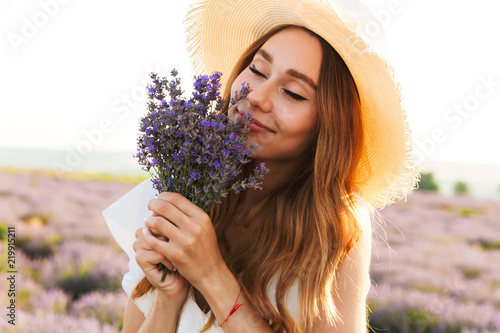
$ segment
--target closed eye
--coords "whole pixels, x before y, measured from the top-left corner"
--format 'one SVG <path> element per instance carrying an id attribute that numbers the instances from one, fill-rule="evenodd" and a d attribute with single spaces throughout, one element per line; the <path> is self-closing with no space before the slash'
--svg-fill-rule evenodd
<path id="1" fill-rule="evenodd" d="M 285 89 L 284 88 L 284 92 L 292 98 L 296 100 L 302 101 L 307 100 L 306 98 L 302 96 Z"/>
<path id="2" fill-rule="evenodd" d="M 260 76 L 266 78 L 264 74 L 263 74 L 256 68 L 255 64 L 254 64 L 249 67 L 249 68 L 252 72 L 258 76 Z"/>
<path id="3" fill-rule="evenodd" d="M 284 89 L 285 94 L 286 94 L 291 97 L 291 98 L 296 100 L 301 101 L 307 100 L 306 98 L 291 91 Z M 266 76 L 259 71 L 256 67 L 255 64 L 252 64 L 249 68 L 255 75 L 260 76 L 264 78 L 266 78 Z"/>

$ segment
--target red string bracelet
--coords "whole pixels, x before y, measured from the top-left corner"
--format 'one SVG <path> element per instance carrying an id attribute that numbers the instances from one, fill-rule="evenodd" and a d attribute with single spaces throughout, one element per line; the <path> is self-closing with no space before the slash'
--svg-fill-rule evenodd
<path id="1" fill-rule="evenodd" d="M 240 290 L 234 305 L 232 309 L 227 317 L 222 323 L 223 324 L 218 324 L 219 327 L 222 327 L 229 318 L 237 309 L 243 305 L 244 305 L 244 303 L 240 304 L 237 303 L 241 293 L 242 289 L 242 287 L 240 287 Z"/>

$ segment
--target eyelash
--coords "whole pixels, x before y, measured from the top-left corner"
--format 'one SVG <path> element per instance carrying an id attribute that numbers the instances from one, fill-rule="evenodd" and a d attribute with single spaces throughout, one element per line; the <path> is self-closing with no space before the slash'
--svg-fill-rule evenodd
<path id="1" fill-rule="evenodd" d="M 249 67 L 250 71 L 251 71 L 258 76 L 260 76 L 266 78 L 265 75 L 264 75 L 259 71 L 257 69 L 254 63 L 253 65 L 252 65 Z"/>
<path id="2" fill-rule="evenodd" d="M 306 98 L 302 96 L 285 89 L 284 91 L 287 95 L 296 100 L 301 101 L 307 100 Z M 260 76 L 266 78 L 266 76 L 259 71 L 256 67 L 255 64 L 254 64 L 249 67 L 250 71 L 254 73 L 255 75 Z"/>

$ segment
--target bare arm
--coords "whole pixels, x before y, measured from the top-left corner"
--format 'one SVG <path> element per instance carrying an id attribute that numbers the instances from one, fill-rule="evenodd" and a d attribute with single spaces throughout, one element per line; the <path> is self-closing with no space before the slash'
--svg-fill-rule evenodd
<path id="1" fill-rule="evenodd" d="M 165 301 L 159 297 L 155 297 L 155 303 L 149 315 L 145 318 L 142 312 L 130 298 L 128 302 L 125 316 L 123 333 L 150 332 L 159 332 L 174 333 L 176 329 L 179 315 L 180 309 L 167 300 Z"/>
<path id="2" fill-rule="evenodd" d="M 370 218 L 359 221 L 363 230 L 359 241 L 346 258 L 340 264 L 337 276 L 338 288 L 338 294 L 334 299 L 339 314 L 343 322 L 332 326 L 325 320 L 318 320 L 314 322 L 313 332 L 322 333 L 367 333 L 366 295 L 370 285 L 369 272 L 371 257 L 371 250 L 372 232 Z"/>
<path id="3" fill-rule="evenodd" d="M 140 328 L 143 324 L 145 320 L 145 317 L 143 313 L 131 299 L 129 298 L 125 313 L 124 320 L 123 329 L 122 333 L 133 333 L 138 332 Z"/>
<path id="4" fill-rule="evenodd" d="M 126 309 L 123 333 L 140 332 L 175 332 L 180 311 L 188 293 L 189 288 L 189 284 L 182 276 L 178 276 L 174 274 L 167 274 L 163 283 L 161 280 L 163 274 L 157 267 L 158 263 L 162 263 L 171 270 L 173 269 L 172 264 L 166 258 L 152 250 L 144 240 L 146 234 L 150 237 L 158 239 L 149 232 L 151 231 L 140 228 L 136 231 L 136 240 L 133 245 L 136 255 L 135 259 L 145 274 L 156 290 L 153 306 L 146 318 L 143 313 L 130 298 Z"/>
<path id="5" fill-rule="evenodd" d="M 227 319 L 222 328 L 224 332 L 232 333 L 239 332 L 274 332 L 253 305 L 248 302 L 244 293 L 240 293 L 240 285 L 225 263 L 219 250 L 216 234 L 209 216 L 202 210 L 180 194 L 163 192 L 156 199 L 150 200 L 148 208 L 157 214 L 145 220 L 146 226 L 154 230 L 158 234 L 169 240 L 168 242 L 160 240 L 147 230 L 144 235 L 146 247 L 161 255 L 162 258 L 169 258 L 167 264 L 172 264 L 186 280 L 194 287 L 201 292 L 208 303 L 218 323 L 223 323 Z M 234 305 L 239 294 L 238 304 L 245 303 L 228 318 Z M 144 326 L 148 323 L 149 314 Z M 166 293 L 161 291 L 160 295 Z"/>
<path id="6" fill-rule="evenodd" d="M 205 287 L 200 290 L 209 304 L 216 318 L 218 323 L 223 323 L 232 310 L 240 290 L 240 286 L 236 279 L 228 269 L 223 270 L 216 279 L 204 283 Z M 242 291 L 236 303 L 244 305 L 231 315 L 227 321 L 222 325 L 222 330 L 227 333 L 241 333 L 248 332 L 263 333 L 267 332 L 272 333 L 273 331 L 269 324 L 265 321 L 256 307 L 250 304 Z"/>
<path id="7" fill-rule="evenodd" d="M 172 304 L 170 300 L 161 298 L 157 295 L 155 298 L 155 302 L 153 307 L 151 311 L 145 320 L 139 331 L 141 333 L 158 332 L 171 333 L 175 333 L 177 327 L 178 317 L 180 312 L 180 308 L 176 304 Z"/>

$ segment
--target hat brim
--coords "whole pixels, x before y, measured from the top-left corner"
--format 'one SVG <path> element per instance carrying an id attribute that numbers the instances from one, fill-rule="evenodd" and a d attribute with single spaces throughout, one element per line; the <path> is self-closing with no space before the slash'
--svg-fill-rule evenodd
<path id="1" fill-rule="evenodd" d="M 400 88 L 390 64 L 381 56 L 373 51 L 369 44 L 360 36 L 355 22 L 347 22 L 339 17 L 340 8 L 329 1 L 299 0 L 205 0 L 196 2 L 192 7 L 186 19 L 189 49 L 195 72 L 204 73 L 219 71 L 224 73 L 222 83 L 224 87 L 228 75 L 239 58 L 250 44 L 276 26 L 287 24 L 302 26 L 316 33 L 329 42 L 344 60 L 354 79 L 359 93 L 363 118 L 364 146 L 356 179 L 363 196 L 369 205 L 375 208 L 382 208 L 410 192 L 418 181 L 419 173 L 412 151 L 412 136 Z"/>

